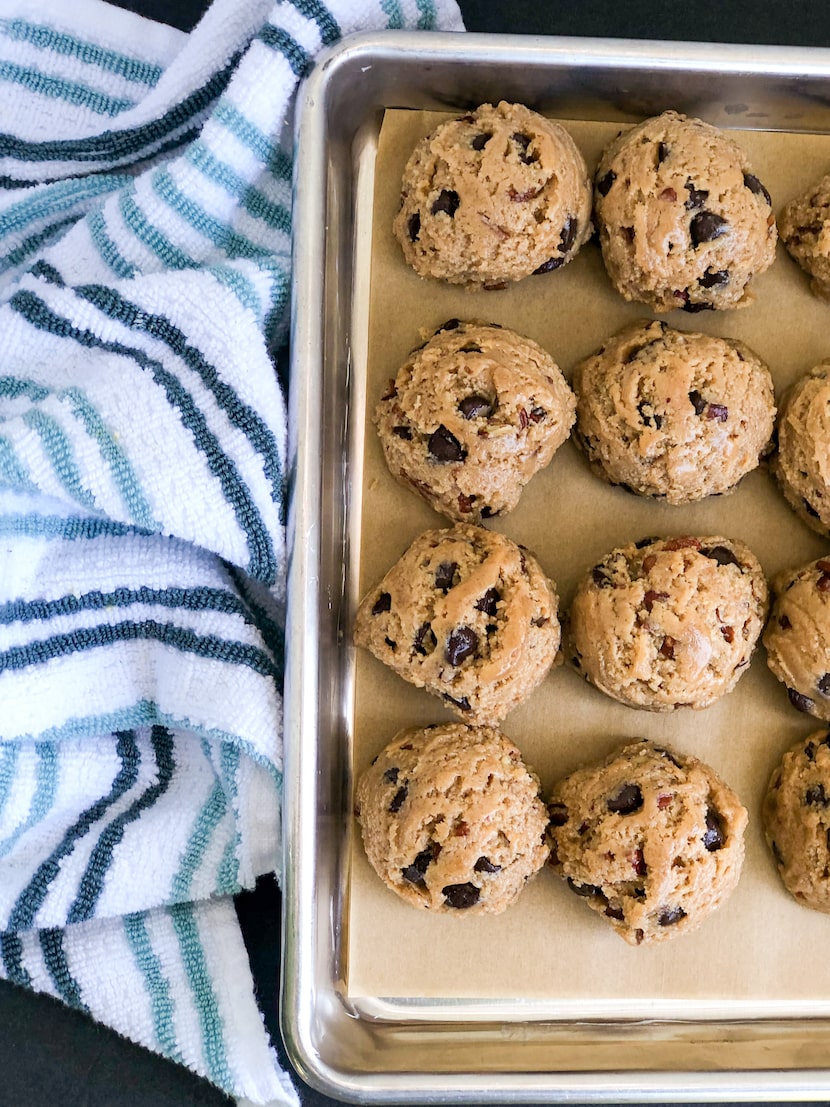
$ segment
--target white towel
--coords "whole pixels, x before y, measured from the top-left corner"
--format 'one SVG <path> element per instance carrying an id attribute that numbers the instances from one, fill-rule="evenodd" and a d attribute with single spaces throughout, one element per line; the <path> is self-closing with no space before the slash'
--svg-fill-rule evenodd
<path id="1" fill-rule="evenodd" d="M 454 0 L 216 0 L 190 36 L 93 0 L 0 0 L 0 854 L 0 976 L 54 996 L 253 1103 L 298 1101 L 264 1031 L 231 896 L 277 866 L 281 790 L 286 408 L 272 354 L 285 339 L 290 281 L 291 187 L 290 109 L 297 85 L 322 47 L 359 28 L 463 28 Z"/>

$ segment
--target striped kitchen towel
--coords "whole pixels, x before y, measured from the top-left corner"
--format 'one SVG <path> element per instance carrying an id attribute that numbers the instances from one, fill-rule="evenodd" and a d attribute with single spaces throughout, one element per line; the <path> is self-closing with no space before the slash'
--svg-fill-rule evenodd
<path id="1" fill-rule="evenodd" d="M 0 0 L 0 651 L 0 976 L 54 996 L 252 1102 L 297 1102 L 264 1032 L 231 896 L 278 866 L 285 566 L 286 406 L 273 354 L 287 333 L 291 239 L 291 106 L 296 87 L 322 47 L 359 28 L 463 28 L 454 0 L 216 0 L 189 36 L 95 0 Z"/>

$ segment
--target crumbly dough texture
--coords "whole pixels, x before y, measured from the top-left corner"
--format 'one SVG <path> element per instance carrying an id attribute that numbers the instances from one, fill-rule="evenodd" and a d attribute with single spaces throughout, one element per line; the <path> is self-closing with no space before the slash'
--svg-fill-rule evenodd
<path id="1" fill-rule="evenodd" d="M 789 389 L 782 400 L 778 423 L 778 448 L 771 460 L 771 468 L 786 499 L 801 520 L 820 535 L 830 535 L 830 361 L 821 363 Z"/>
<path id="2" fill-rule="evenodd" d="M 360 604 L 356 618 L 354 636 L 356 644 L 366 648 L 406 680 L 442 698 L 446 706 L 467 723 L 497 724 L 533 691 L 556 661 L 560 642 L 557 593 L 534 557 L 507 537 L 471 524 L 458 524 L 453 528 L 423 532 Z"/>
<path id="3" fill-rule="evenodd" d="M 538 272 L 550 272 L 568 263 L 591 234 L 591 182 L 581 153 L 565 127 L 521 105 L 502 102 L 495 106 L 484 104 L 471 113 L 442 124 L 420 142 L 409 159 L 403 175 L 401 207 L 392 225 L 406 261 L 419 275 L 458 284 L 496 288 Z"/>
<path id="4" fill-rule="evenodd" d="M 595 175 L 594 210 L 605 265 L 614 286 L 626 299 L 645 303 L 658 312 L 679 308 L 689 311 L 737 308 L 751 303 L 750 278 L 766 270 L 774 262 L 777 231 L 768 191 L 750 169 L 745 153 L 733 139 L 704 121 L 668 111 L 620 134 L 604 151 Z"/>
<path id="5" fill-rule="evenodd" d="M 433 912 L 465 915 L 501 912 L 515 901 L 527 881 L 545 864 L 547 816 L 537 775 L 526 767 L 516 746 L 496 729 L 455 724 L 402 730 L 358 780 L 356 810 L 368 859 L 385 884 L 409 904 Z"/>
<path id="6" fill-rule="evenodd" d="M 537 471 L 545 467 L 568 435 L 575 419 L 575 399 L 556 363 L 538 344 L 498 325 L 461 322 L 454 318 L 446 322 L 425 345 L 410 355 L 376 407 L 375 420 L 387 464 L 393 476 L 425 498 L 437 511 L 459 521 L 475 522 L 508 512 L 517 504 L 523 487 Z"/>
<path id="7" fill-rule="evenodd" d="M 747 813 L 734 792 L 705 763 L 641 740 L 629 744 L 600 763 L 577 771 L 555 786 L 549 806 L 552 867 L 591 908 L 601 914 L 629 944 L 654 944 L 692 931 L 725 901 L 738 882 L 742 864 Z"/>
<path id="8" fill-rule="evenodd" d="M 801 195 L 784 206 L 779 215 L 778 221 L 779 231 L 783 244 L 790 255 L 811 278 L 811 291 L 821 299 L 830 299 L 830 175 L 826 175 Z"/>
<path id="9" fill-rule="evenodd" d="M 830 557 L 819 559 L 795 569 L 783 571 L 772 579 L 773 605 L 763 640 L 766 648 L 769 668 L 786 687 L 790 701 L 799 711 L 830 722 Z"/>
<path id="10" fill-rule="evenodd" d="M 766 616 L 768 591 L 760 563 L 743 543 L 720 536 L 647 539 L 610 552 L 579 583 L 570 612 L 570 656 L 575 667 L 597 688 L 628 706 L 666 712 L 681 707 L 706 708 L 732 689 L 748 665 Z"/>
<path id="11" fill-rule="evenodd" d="M 773 382 L 767 366 L 748 347 L 738 341 L 670 329 L 660 321 L 638 321 L 625 327 L 575 369 L 574 386 L 578 397 L 576 439 L 597 476 L 642 495 L 662 498 L 671 504 L 682 504 L 730 491 L 759 461 L 770 445 L 775 415 Z"/>
<path id="12" fill-rule="evenodd" d="M 766 839 L 785 887 L 800 904 L 830 914 L 830 735 L 823 729 L 794 744 L 785 754 L 772 774 L 762 807 L 762 817 Z"/>

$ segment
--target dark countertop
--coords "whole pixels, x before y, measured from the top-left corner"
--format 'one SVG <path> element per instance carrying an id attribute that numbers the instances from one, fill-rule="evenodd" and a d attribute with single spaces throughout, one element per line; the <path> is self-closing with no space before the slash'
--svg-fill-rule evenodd
<path id="1" fill-rule="evenodd" d="M 231 1103 L 223 1094 L 185 1070 L 123 1040 L 113 1032 L 46 997 L 34 995 L 0 981 L 0 1107 L 36 1107 L 52 1103 L 68 1107 L 216 1107 Z M 830 5 L 824 0 L 791 0 L 785 5 L 766 0 L 699 0 L 669 3 L 652 0 L 493 0 L 459 0 L 468 30 L 489 32 L 812 45 L 830 45 Z M 280 1051 L 278 1019 L 280 899 L 274 878 L 262 878 L 255 890 L 237 897 L 237 909 L 253 967 L 260 1005 L 268 1027 Z M 119 5 L 188 31 L 207 5 L 206 0 L 115 0 Z M 329 1107 L 334 1101 L 302 1086 L 303 1107 Z"/>

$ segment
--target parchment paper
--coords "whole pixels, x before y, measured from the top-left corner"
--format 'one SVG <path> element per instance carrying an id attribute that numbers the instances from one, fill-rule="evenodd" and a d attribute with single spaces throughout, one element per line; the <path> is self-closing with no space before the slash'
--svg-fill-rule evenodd
<path id="1" fill-rule="evenodd" d="M 622 707 L 589 686 L 567 666 L 556 669 L 524 705 L 510 714 L 502 726 L 540 775 L 546 796 L 555 780 L 634 736 L 646 736 L 707 761 L 736 790 L 750 813 L 744 873 L 733 897 L 694 933 L 652 947 L 630 948 L 547 868 L 526 887 L 518 903 L 497 917 L 434 916 L 412 909 L 387 890 L 368 865 L 355 824 L 348 891 L 347 986 L 351 997 L 446 997 L 454 999 L 528 999 L 542 1002 L 551 1015 L 574 1017 L 603 1014 L 635 1018 L 830 1013 L 830 959 L 822 954 L 830 937 L 830 918 L 799 906 L 784 891 L 764 843 L 758 807 L 771 772 L 785 748 L 821 725 L 791 709 L 784 688 L 770 675 L 760 644 L 749 669 L 733 692 L 708 710 L 655 714 Z M 550 352 L 570 381 L 574 365 L 627 321 L 652 315 L 641 305 L 627 304 L 611 287 L 593 242 L 561 271 L 529 278 L 504 291 L 474 293 L 421 279 L 406 267 L 391 231 L 404 163 L 417 140 L 443 118 L 435 113 L 389 111 L 382 126 L 375 175 L 360 586 L 361 597 L 423 529 L 448 523 L 392 479 L 384 464 L 370 414 L 385 384 L 426 332 L 452 317 L 499 322 L 533 338 Z M 652 534 L 720 534 L 745 540 L 769 574 L 825 553 L 829 547 L 794 517 L 765 468 L 750 474 L 733 494 L 677 508 L 631 496 L 594 478 L 570 440 L 528 485 L 516 510 L 492 525 L 533 550 L 568 604 L 578 577 L 612 547 Z M 779 395 L 788 384 L 830 353 L 830 307 L 811 296 L 805 278 L 780 246 L 776 264 L 754 282 L 756 302 L 745 310 L 663 315 L 669 326 L 741 338 L 767 361 Z M 358 775 L 399 728 L 451 719 L 438 700 L 404 682 L 364 651 L 357 651 L 353 760 Z M 771 194 L 775 211 L 830 167 L 830 137 L 738 131 L 736 136 Z M 593 173 L 601 148 L 617 132 L 618 124 L 566 122 Z"/>

